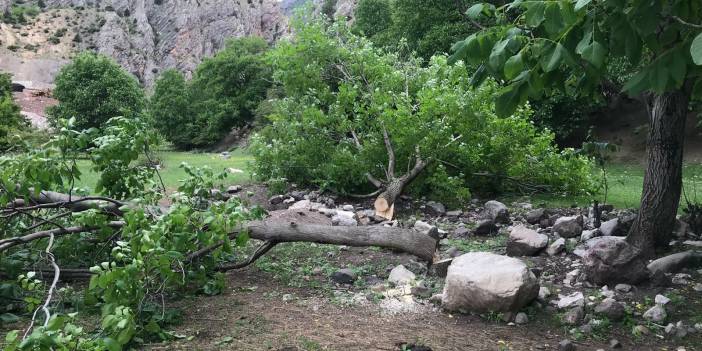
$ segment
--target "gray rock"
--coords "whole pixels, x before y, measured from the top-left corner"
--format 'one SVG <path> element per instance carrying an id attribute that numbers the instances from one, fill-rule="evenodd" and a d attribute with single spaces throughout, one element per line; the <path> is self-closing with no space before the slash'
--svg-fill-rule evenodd
<path id="1" fill-rule="evenodd" d="M 232 194 L 234 194 L 240 192 L 242 189 L 243 188 L 239 185 L 232 185 L 227 188 L 227 193 Z"/>
<path id="2" fill-rule="evenodd" d="M 626 284 L 620 283 L 615 286 L 615 290 L 622 293 L 628 293 L 630 290 L 631 292 L 632 286 L 628 284 Z"/>
<path id="3" fill-rule="evenodd" d="M 453 237 L 459 239 L 464 239 L 469 237 L 471 232 L 468 228 L 464 227 L 459 227 L 455 229 L 453 233 Z"/>
<path id="4" fill-rule="evenodd" d="M 609 343 L 609 347 L 612 349 L 618 349 L 623 347 L 620 341 L 616 339 L 611 339 Z"/>
<path id="5" fill-rule="evenodd" d="M 576 346 L 569 340 L 566 339 L 559 342 L 558 346 L 558 350 L 561 351 L 574 351 L 576 350 Z"/>
<path id="6" fill-rule="evenodd" d="M 559 254 L 564 251 L 566 247 L 566 243 L 564 238 L 560 238 L 555 241 L 548 247 L 546 251 L 548 255 L 553 256 L 555 256 Z"/>
<path id="7" fill-rule="evenodd" d="M 486 219 L 478 221 L 477 226 L 474 230 L 474 234 L 482 236 L 483 235 L 488 235 L 495 234 L 499 231 L 497 227 L 492 219 Z"/>
<path id="8" fill-rule="evenodd" d="M 416 286 L 411 288 L 411 293 L 412 295 L 420 298 L 427 299 L 431 297 L 432 295 L 432 290 L 429 288 L 425 286 L 421 286 Z"/>
<path id="9" fill-rule="evenodd" d="M 562 322 L 567 325 L 571 325 L 574 326 L 579 325 L 582 321 L 584 317 L 584 310 L 582 306 L 577 306 L 572 308 L 564 314 Z"/>
<path id="10" fill-rule="evenodd" d="M 403 265 L 398 265 L 391 270 L 388 280 L 391 283 L 397 286 L 405 285 L 414 282 L 416 277 L 414 273 L 410 271 Z"/>
<path id="11" fill-rule="evenodd" d="M 282 203 L 285 199 L 286 198 L 282 195 L 275 195 L 270 198 L 269 201 L 270 204 L 275 205 Z"/>
<path id="12" fill-rule="evenodd" d="M 589 247 L 583 256 L 583 261 L 584 269 L 590 282 L 601 285 L 608 284 L 626 283 L 635 284 L 649 277 L 646 269 L 645 262 L 638 253 L 637 249 L 627 243 L 622 237 L 608 236 L 604 236 L 590 240 L 586 243 Z"/>
<path id="13" fill-rule="evenodd" d="M 623 305 L 615 300 L 611 298 L 606 298 L 595 307 L 594 311 L 597 313 L 605 316 L 612 321 L 619 321 L 624 317 L 625 313 L 625 309 Z"/>
<path id="14" fill-rule="evenodd" d="M 450 211 L 446 212 L 446 216 L 451 218 L 455 218 L 459 217 L 464 213 L 460 210 L 452 210 L 454 211 Z"/>
<path id="15" fill-rule="evenodd" d="M 582 292 L 577 291 L 567 295 L 563 295 L 559 294 L 559 299 L 557 303 L 557 308 L 562 309 L 577 307 L 583 307 L 585 303 L 584 296 Z"/>
<path id="16" fill-rule="evenodd" d="M 599 229 L 594 229 L 590 230 L 584 230 L 581 235 L 581 241 L 587 241 L 596 237 L 602 236 L 601 235 L 601 233 Z"/>
<path id="17" fill-rule="evenodd" d="M 643 315 L 643 318 L 650 321 L 657 323 L 659 323 L 664 322 L 667 317 L 667 313 L 665 309 L 662 305 L 656 305 L 646 311 Z"/>
<path id="18" fill-rule="evenodd" d="M 446 252 L 446 255 L 449 257 L 454 258 L 459 256 L 463 254 L 458 248 L 454 247 L 450 247 Z"/>
<path id="19" fill-rule="evenodd" d="M 332 217 L 332 225 L 337 226 L 357 226 L 358 224 L 357 220 L 355 218 L 341 215 L 338 214 Z"/>
<path id="20" fill-rule="evenodd" d="M 670 299 L 665 296 L 659 294 L 655 296 L 654 301 L 657 304 L 661 305 L 665 305 L 669 303 L 670 301 Z"/>
<path id="21" fill-rule="evenodd" d="M 517 311 L 536 298 L 538 294 L 539 288 L 537 279 L 523 261 L 514 258 L 485 252 L 471 252 L 455 258 L 449 267 L 444 287 L 442 305 L 444 309 L 451 311 L 486 312 L 492 311 L 501 312 Z"/>
<path id="22" fill-rule="evenodd" d="M 551 294 L 550 290 L 547 287 L 541 286 L 538 293 L 538 298 L 541 300 L 546 300 Z"/>
<path id="23" fill-rule="evenodd" d="M 536 254 L 546 247 L 548 243 L 548 236 L 541 234 L 522 225 L 520 225 L 513 228 L 508 239 L 506 250 L 508 255 L 513 256 L 531 256 Z"/>
<path id="24" fill-rule="evenodd" d="M 432 201 L 430 201 L 426 203 L 426 207 L 430 214 L 437 216 L 442 216 L 446 213 L 446 209 L 444 205 L 438 202 Z"/>
<path id="25" fill-rule="evenodd" d="M 646 335 L 650 334 L 650 330 L 646 327 L 642 325 L 637 325 L 632 328 L 632 334 L 635 336 L 639 336 Z"/>
<path id="26" fill-rule="evenodd" d="M 527 314 L 522 312 L 518 312 L 515 317 L 514 322 L 519 325 L 527 324 L 529 320 Z"/>
<path id="27" fill-rule="evenodd" d="M 347 211 L 354 211 L 355 209 L 353 205 L 346 204 L 348 205 L 342 205 L 342 210 Z"/>
<path id="28" fill-rule="evenodd" d="M 548 218 L 548 216 L 544 208 L 538 208 L 540 209 L 535 209 L 530 211 L 526 213 L 525 218 L 527 222 L 528 223 L 534 225 L 539 224 L 542 219 Z"/>
<path id="29" fill-rule="evenodd" d="M 626 236 L 626 232 L 623 230 L 623 226 L 619 224 L 620 222 L 619 218 L 615 218 L 608 221 L 602 223 L 599 229 L 603 236 Z"/>
<path id="30" fill-rule="evenodd" d="M 680 271 L 684 268 L 690 268 L 702 264 L 702 252 L 694 251 L 686 251 L 677 253 L 657 259 L 648 264 L 647 268 L 652 274 L 657 272 L 668 273 L 675 273 Z"/>
<path id="31" fill-rule="evenodd" d="M 357 274 L 350 269 L 341 269 L 335 272 L 331 275 L 331 279 L 335 282 L 339 284 L 352 284 L 357 278 Z"/>
<path id="32" fill-rule="evenodd" d="M 430 236 L 437 238 L 439 237 L 438 228 L 435 226 L 423 221 L 419 220 L 417 220 L 414 224 L 413 228 L 418 231 Z"/>
<path id="33" fill-rule="evenodd" d="M 563 237 L 567 238 L 580 237 L 582 233 L 583 229 L 583 216 L 572 216 L 570 217 L 564 217 L 558 218 L 555 222 L 553 226 L 552 231 Z"/>
<path id="34" fill-rule="evenodd" d="M 503 203 L 493 200 L 492 200 L 485 203 L 484 208 L 485 206 L 485 213 L 487 218 L 492 219 L 496 223 L 503 223 L 505 224 L 510 222 L 509 216 L 509 212 L 507 208 Z"/>

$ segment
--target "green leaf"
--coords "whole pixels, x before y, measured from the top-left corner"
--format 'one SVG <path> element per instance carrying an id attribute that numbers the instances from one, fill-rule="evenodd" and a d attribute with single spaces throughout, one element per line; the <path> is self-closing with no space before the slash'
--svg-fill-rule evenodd
<path id="1" fill-rule="evenodd" d="M 583 59 L 584 59 L 590 63 L 594 66 L 601 69 L 604 65 L 604 61 L 606 56 L 607 50 L 603 45 L 596 41 L 594 41 L 590 46 L 586 47 L 582 54 Z"/>
<path id="2" fill-rule="evenodd" d="M 692 56 L 693 62 L 697 65 L 702 65 L 702 33 L 699 33 L 694 39 L 692 43 L 690 48 L 690 52 Z"/>
<path id="3" fill-rule="evenodd" d="M 648 70 L 643 70 L 635 75 L 631 78 L 629 80 L 624 86 L 622 90 L 632 95 L 637 95 L 642 92 L 648 88 L 648 83 L 647 78 L 648 74 Z"/>
<path id="4" fill-rule="evenodd" d="M 501 94 L 496 98 L 495 105 L 495 109 L 498 116 L 503 117 L 507 117 L 513 114 L 521 102 L 522 98 L 521 89 L 523 85 L 521 84 L 513 84 L 504 88 Z"/>
<path id="5" fill-rule="evenodd" d="M 485 65 L 481 64 L 474 73 L 471 78 L 470 82 L 471 86 L 476 87 L 483 83 L 484 82 L 488 75 L 487 74 L 487 69 Z"/>
<path id="6" fill-rule="evenodd" d="M 592 0 L 578 0 L 575 5 L 575 10 L 578 11 L 582 9 L 588 5 L 591 1 Z"/>
<path id="7" fill-rule="evenodd" d="M 575 51 L 577 54 L 582 55 L 582 54 L 587 47 L 591 45 L 593 33 L 591 29 L 591 27 L 588 27 L 585 32 L 583 37 L 577 45 Z"/>
<path id="8" fill-rule="evenodd" d="M 491 69 L 499 72 L 501 67 L 504 63 L 506 55 L 507 54 L 506 49 L 511 39 L 506 39 L 508 40 L 503 40 L 497 43 L 492 49 L 491 53 L 489 57 L 488 63 Z"/>
<path id="9" fill-rule="evenodd" d="M 523 58 L 521 53 L 516 53 L 518 54 L 514 55 L 507 60 L 504 65 L 504 74 L 507 79 L 511 79 L 517 76 L 523 69 L 524 65 Z"/>
<path id="10" fill-rule="evenodd" d="M 546 7 L 544 2 L 531 2 L 526 5 L 528 10 L 525 13 L 526 24 L 531 27 L 537 27 L 544 21 L 545 17 L 545 9 Z"/>
<path id="11" fill-rule="evenodd" d="M 678 54 L 676 53 L 670 55 L 670 61 L 667 66 L 669 69 L 670 74 L 677 88 L 681 87 L 684 82 L 686 76 L 687 70 L 687 60 L 682 53 Z"/>
<path id="12" fill-rule="evenodd" d="M 565 56 L 567 55 L 566 50 L 560 43 L 554 43 L 556 44 L 551 46 L 553 49 L 545 54 L 542 59 L 541 63 L 542 69 L 546 72 L 550 72 L 556 70 L 561 64 Z"/>
<path id="13" fill-rule="evenodd" d="M 479 3 L 470 7 L 465 13 L 468 18 L 475 20 L 479 18 L 483 12 L 485 8 L 485 4 L 481 3 Z"/>

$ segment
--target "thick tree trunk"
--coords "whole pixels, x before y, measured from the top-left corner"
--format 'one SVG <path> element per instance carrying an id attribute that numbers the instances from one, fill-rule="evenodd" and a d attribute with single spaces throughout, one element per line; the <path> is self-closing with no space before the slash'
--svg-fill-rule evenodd
<path id="1" fill-rule="evenodd" d="M 275 243 L 290 242 L 312 242 L 324 244 L 345 245 L 359 247 L 374 246 L 393 249 L 412 254 L 430 263 L 432 262 L 438 243 L 436 239 L 426 234 L 411 230 L 378 226 L 364 226 L 348 227 L 300 224 L 277 221 L 260 221 L 249 223 L 245 225 L 250 237 L 256 239 Z"/>
<path id="2" fill-rule="evenodd" d="M 626 239 L 632 245 L 645 257 L 653 256 L 655 245 L 667 245 L 674 227 L 681 192 L 682 180 L 683 143 L 689 98 L 683 90 L 669 93 L 654 95 L 647 99 L 647 107 L 649 115 L 649 131 L 647 143 L 647 166 L 644 178 L 643 189 L 638 215 Z"/>

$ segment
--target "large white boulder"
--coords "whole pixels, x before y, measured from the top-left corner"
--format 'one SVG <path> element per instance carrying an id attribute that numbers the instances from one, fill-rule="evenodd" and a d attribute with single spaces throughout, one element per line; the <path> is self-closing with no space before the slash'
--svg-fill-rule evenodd
<path id="1" fill-rule="evenodd" d="M 537 297 L 539 292 L 539 285 L 537 279 L 524 262 L 518 259 L 486 252 L 472 252 L 460 256 L 454 259 L 448 270 L 442 297 L 442 307 L 448 311 L 481 312 L 495 311 L 500 312 L 517 311 Z"/>

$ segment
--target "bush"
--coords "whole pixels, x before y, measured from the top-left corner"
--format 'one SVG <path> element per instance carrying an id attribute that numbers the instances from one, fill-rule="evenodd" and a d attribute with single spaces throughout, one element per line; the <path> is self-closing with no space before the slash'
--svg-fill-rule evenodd
<path id="1" fill-rule="evenodd" d="M 11 76 L 6 73 L 0 73 L 0 152 L 5 152 L 12 148 L 17 142 L 13 140 L 14 136 L 23 134 L 28 129 L 28 125 L 25 119 L 20 112 L 20 107 L 13 101 L 11 82 Z"/>
<path id="2" fill-rule="evenodd" d="M 49 122 L 56 126 L 59 119 L 65 119 L 76 118 L 75 127 L 79 129 L 100 128 L 111 118 L 121 116 L 132 119 L 142 112 L 144 105 L 144 97 L 143 92 L 137 80 L 130 74 L 125 71 L 111 59 L 106 56 L 85 52 L 80 54 L 69 64 L 63 67 L 55 79 L 56 86 L 52 94 L 60 103 L 48 110 Z"/>
<path id="3" fill-rule="evenodd" d="M 269 45 L 262 39 L 255 37 L 230 40 L 224 49 L 213 57 L 204 60 L 196 69 L 193 79 L 189 82 L 171 72 L 159 79 L 151 101 L 151 110 L 156 124 L 164 135 L 179 148 L 184 149 L 209 147 L 218 142 L 234 127 L 242 126 L 254 120 L 258 104 L 265 98 L 267 89 L 270 85 L 270 69 L 264 60 Z M 165 130 L 174 120 L 184 124 L 175 129 Z"/>
<path id="4" fill-rule="evenodd" d="M 469 189 L 480 192 L 524 191 L 523 184 L 540 185 L 542 189 L 580 193 L 592 190 L 590 161 L 568 150 L 561 152 L 554 146 L 552 133 L 538 131 L 529 120 L 532 111 L 525 107 L 509 118 L 497 118 L 491 98 L 499 89 L 493 81 L 472 90 L 463 65 L 449 66 L 445 56 L 434 57 L 427 67 L 422 67 L 418 59 L 403 61 L 397 55 L 383 52 L 373 47 L 367 40 L 353 36 L 339 23 L 328 28 L 317 22 L 305 25 L 297 24 L 296 38 L 289 42 L 281 42 L 271 54 L 275 80 L 288 97 L 276 101 L 274 112 L 269 117 L 271 124 L 254 137 L 251 145 L 255 158 L 254 171 L 260 179 L 287 179 L 298 184 L 313 185 L 343 193 L 357 193 L 372 190 L 364 175 L 368 172 L 382 178 L 387 157 L 381 131 L 386 127 L 397 156 L 397 172 L 413 166 L 416 147 L 423 158 L 433 160 L 413 186 L 417 192 L 434 194 L 443 199 L 450 199 L 453 188 L 455 198 L 469 196 Z"/>
<path id="5" fill-rule="evenodd" d="M 354 31 L 363 34 L 370 38 L 389 29 L 392 25 L 392 16 L 390 2 L 387 0 L 360 0 L 355 10 L 355 14 Z"/>

